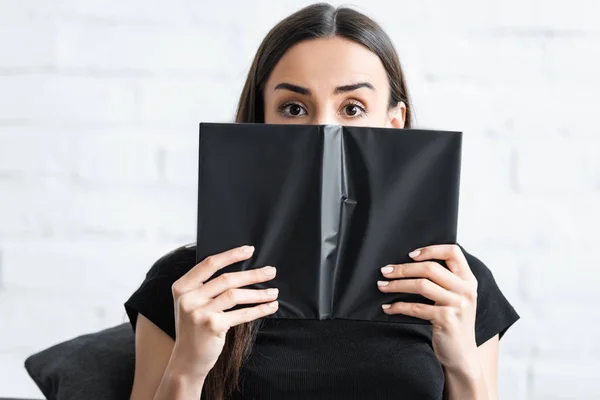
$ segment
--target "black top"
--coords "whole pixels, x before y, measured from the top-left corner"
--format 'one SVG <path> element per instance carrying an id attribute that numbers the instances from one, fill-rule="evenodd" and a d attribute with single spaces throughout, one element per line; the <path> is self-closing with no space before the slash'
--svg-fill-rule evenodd
<path id="1" fill-rule="evenodd" d="M 419 324 L 341 320 L 300 320 L 263 318 L 251 355 L 241 370 L 241 392 L 234 395 L 235 399 L 442 399 L 445 379 L 442 367 L 433 351 L 431 325 Z M 174 306 L 171 289 L 172 284 L 195 265 L 195 247 L 179 249 L 164 256 L 153 265 L 142 284 L 124 304 L 134 331 L 138 313 L 142 314 L 175 340 Z M 491 272 L 480 260 L 463 250 L 470 267 L 478 281 L 478 290 L 476 322 L 476 342 L 479 346 L 498 333 L 500 337 L 520 317 L 498 288 Z"/>

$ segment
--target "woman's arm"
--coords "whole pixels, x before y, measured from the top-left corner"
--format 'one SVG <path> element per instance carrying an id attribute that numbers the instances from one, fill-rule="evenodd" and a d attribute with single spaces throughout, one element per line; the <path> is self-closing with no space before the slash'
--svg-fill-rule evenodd
<path id="1" fill-rule="evenodd" d="M 164 332 L 140 313 L 136 321 L 135 356 L 135 370 L 133 386 L 130 400 L 153 399 L 157 400 L 166 399 L 199 399 L 202 390 L 203 380 L 187 376 L 183 368 L 179 368 L 177 361 L 171 358 L 175 341 Z"/>
<path id="2" fill-rule="evenodd" d="M 498 351 L 499 337 L 496 335 L 477 348 L 477 357 L 473 361 L 472 366 L 467 366 L 463 369 L 453 371 L 445 369 L 445 376 L 446 380 L 445 391 L 445 398 L 449 400 L 467 399 L 482 400 L 498 400 L 497 378 L 498 364 Z"/>
<path id="3" fill-rule="evenodd" d="M 167 367 L 163 376 L 162 380 L 154 397 L 154 400 L 161 400 L 172 399 L 176 400 L 199 399 L 201 395 L 204 382 L 204 378 L 197 378 L 189 375 L 181 368 L 171 363 Z"/>

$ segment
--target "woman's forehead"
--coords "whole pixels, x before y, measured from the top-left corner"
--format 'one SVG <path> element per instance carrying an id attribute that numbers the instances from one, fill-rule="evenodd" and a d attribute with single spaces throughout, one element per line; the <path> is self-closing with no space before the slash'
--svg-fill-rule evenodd
<path id="1" fill-rule="evenodd" d="M 339 86 L 362 82 L 368 82 L 377 88 L 387 84 L 387 74 L 379 57 L 364 46 L 344 38 L 335 37 L 309 40 L 296 44 L 287 51 L 279 61 L 272 72 L 267 83 L 267 89 L 273 90 L 278 83 L 286 82 L 317 90 L 332 90 Z"/>

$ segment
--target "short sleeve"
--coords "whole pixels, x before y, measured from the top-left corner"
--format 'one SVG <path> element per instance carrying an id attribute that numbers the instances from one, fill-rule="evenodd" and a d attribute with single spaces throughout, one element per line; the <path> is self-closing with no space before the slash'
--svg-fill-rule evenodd
<path id="1" fill-rule="evenodd" d="M 172 293 L 172 284 L 190 270 L 195 264 L 195 247 L 181 247 L 163 256 L 153 264 L 140 286 L 129 298 L 124 304 L 125 309 L 131 325 L 134 331 L 136 330 L 137 316 L 141 314 L 170 336 L 174 341 L 176 337 L 175 327 L 174 304 Z"/>
<path id="2" fill-rule="evenodd" d="M 520 317 L 516 311 L 506 298 L 498 286 L 494 278 L 492 273 L 484 263 L 476 257 L 468 253 L 461 247 L 469 265 L 478 282 L 478 293 L 476 317 L 475 330 L 477 347 L 498 334 L 500 339 L 506 332 Z"/>

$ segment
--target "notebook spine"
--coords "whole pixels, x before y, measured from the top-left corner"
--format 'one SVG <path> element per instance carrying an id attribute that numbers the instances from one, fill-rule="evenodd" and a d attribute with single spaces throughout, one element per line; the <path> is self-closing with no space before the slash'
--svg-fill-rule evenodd
<path id="1" fill-rule="evenodd" d="M 320 133 L 323 137 L 321 200 L 321 250 L 319 290 L 319 320 L 335 318 L 333 306 L 335 298 L 334 292 L 336 277 L 342 267 L 341 263 L 348 234 L 350 221 L 357 203 L 354 199 L 351 182 L 349 178 L 345 148 L 343 127 L 336 125 L 326 125 L 321 127 Z"/>
<path id="2" fill-rule="evenodd" d="M 347 244 L 351 226 L 351 221 L 357 206 L 357 202 L 354 189 L 354 186 L 349 169 L 349 164 L 345 130 L 341 127 L 340 138 L 340 146 L 341 158 L 340 162 L 341 180 L 341 191 L 339 200 L 340 208 L 340 216 L 338 234 L 338 243 L 335 264 L 332 271 L 333 275 L 331 283 L 331 296 L 332 306 L 331 319 L 336 319 L 336 311 L 332 304 L 336 301 L 337 294 L 336 291 L 338 278 L 344 268 L 343 264 L 346 260 Z"/>

